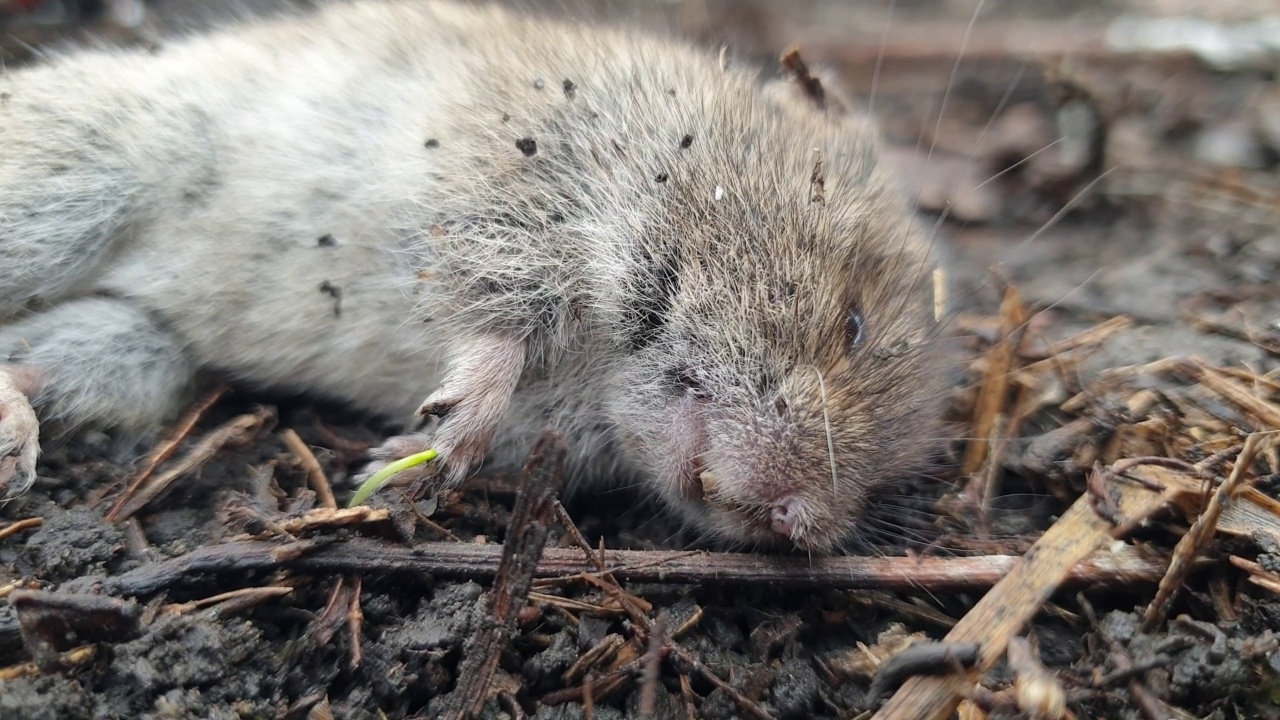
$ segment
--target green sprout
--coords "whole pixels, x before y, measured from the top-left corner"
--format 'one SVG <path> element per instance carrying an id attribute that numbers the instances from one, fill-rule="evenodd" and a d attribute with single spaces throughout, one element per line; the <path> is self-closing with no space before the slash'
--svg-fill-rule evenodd
<path id="1" fill-rule="evenodd" d="M 378 490 L 393 476 L 405 470 L 433 460 L 437 458 L 438 452 L 433 448 L 411 455 L 391 463 L 368 478 L 359 488 L 349 503 L 349 507 L 356 507 L 364 504 L 371 495 Z"/>

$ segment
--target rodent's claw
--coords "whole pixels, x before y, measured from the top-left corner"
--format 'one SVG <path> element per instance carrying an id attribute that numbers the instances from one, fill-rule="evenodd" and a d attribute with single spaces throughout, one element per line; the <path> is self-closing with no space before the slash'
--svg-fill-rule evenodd
<path id="1" fill-rule="evenodd" d="M 456 486 L 481 463 L 500 422 L 507 411 L 511 399 L 524 368 L 525 346 L 522 339 L 495 335 L 486 335 L 460 341 L 455 359 L 443 384 L 426 399 L 418 411 L 419 415 L 432 415 L 442 418 L 433 435 L 410 452 L 418 452 L 429 447 L 438 451 L 439 457 L 435 462 L 448 485 Z M 399 453 L 400 458 L 412 453 Z"/>
<path id="2" fill-rule="evenodd" d="M 22 494 L 33 484 L 36 477 L 35 464 L 40 451 L 39 440 L 39 421 L 27 397 L 17 389 L 11 376 L 0 368 L 0 499 L 7 499 Z"/>

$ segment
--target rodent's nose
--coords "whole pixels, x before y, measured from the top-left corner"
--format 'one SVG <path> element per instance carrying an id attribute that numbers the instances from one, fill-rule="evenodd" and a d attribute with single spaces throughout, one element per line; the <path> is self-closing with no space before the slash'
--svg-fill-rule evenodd
<path id="1" fill-rule="evenodd" d="M 800 513 L 800 500 L 793 495 L 786 495 L 777 499 L 771 509 L 771 530 L 787 538 L 792 538 L 797 526 L 798 517 Z"/>

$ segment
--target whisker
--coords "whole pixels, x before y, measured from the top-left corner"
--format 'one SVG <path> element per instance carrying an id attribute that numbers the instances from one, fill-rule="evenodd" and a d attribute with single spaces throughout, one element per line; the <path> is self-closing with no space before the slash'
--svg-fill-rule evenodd
<path id="1" fill-rule="evenodd" d="M 834 450 L 834 444 L 829 412 L 827 395 L 824 377 L 820 369 L 815 366 L 810 365 L 818 380 L 822 401 L 824 425 L 831 469 L 833 498 L 838 497 L 838 473 L 836 457 Z"/>
<path id="2" fill-rule="evenodd" d="M 1006 105 L 1011 98 L 1028 65 L 1024 63 L 1019 66 L 1017 73 L 1007 87 L 1002 97 L 995 107 L 969 154 L 968 159 L 972 160 L 999 116 L 1003 113 Z"/>
<path id="3" fill-rule="evenodd" d="M 1058 211 L 1035 232 L 1016 246 L 1015 250 L 1020 249 L 1037 239 L 1047 230 L 1058 223 L 1068 212 L 1076 207 L 1086 194 L 1090 192 L 1095 186 L 1110 175 L 1116 168 L 1112 167 L 1101 173 L 1070 198 Z"/>
<path id="4" fill-rule="evenodd" d="M 893 22 L 894 13 L 896 6 L 896 0 L 890 0 L 888 12 L 874 69 L 868 104 L 868 116 L 874 116 L 875 103 L 882 67 L 889 35 Z"/>
<path id="5" fill-rule="evenodd" d="M 948 83 L 939 106 L 938 115 L 933 134 L 933 139 L 925 162 L 926 175 L 936 144 L 936 139 L 940 133 L 947 105 L 968 45 L 978 18 L 986 1 L 980 0 L 971 17 L 963 38 L 958 56 L 952 68 Z"/>

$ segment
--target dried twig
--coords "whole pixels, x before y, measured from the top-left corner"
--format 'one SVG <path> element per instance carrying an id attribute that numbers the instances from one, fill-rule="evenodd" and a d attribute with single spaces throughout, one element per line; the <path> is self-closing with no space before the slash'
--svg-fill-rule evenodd
<path id="1" fill-rule="evenodd" d="M 634 581 L 739 585 L 782 583 L 797 589 L 864 589 L 942 592 L 981 590 L 992 586 L 1020 563 L 1017 555 L 949 558 L 865 557 L 814 558 L 726 553 L 698 553 L 659 551 L 607 551 L 606 558 L 614 575 Z M 337 542 L 317 538 L 285 543 L 254 540 L 237 541 L 203 547 L 184 555 L 146 565 L 116 576 L 88 576 L 64 583 L 63 589 L 81 588 L 121 596 L 149 596 L 177 587 L 201 575 L 235 574 L 283 568 L 296 571 L 430 574 L 442 578 L 486 579 L 496 576 L 502 553 L 501 546 L 443 542 L 420 543 L 412 548 L 360 538 Z M 1071 568 L 1064 583 L 1086 585 L 1159 581 L 1168 561 L 1126 549 L 1103 551 Z M 559 580 L 594 571 L 584 566 L 578 549 L 547 548 L 534 574 Z"/>
<path id="2" fill-rule="evenodd" d="M 1130 326 L 1133 322 L 1130 318 L 1123 316 L 1116 316 L 1063 340 L 1051 344 L 1039 350 L 1024 348 L 1020 349 L 1019 355 L 1023 360 L 1038 361 L 1047 361 L 1077 349 L 1094 347 L 1104 342 L 1116 333 Z M 1027 366 L 1029 370 L 1036 368 L 1035 364 Z"/>
<path id="3" fill-rule="evenodd" d="M 240 611 L 274 598 L 281 597 L 293 592 L 294 588 L 289 586 L 264 586 L 245 588 L 222 593 L 198 600 L 184 603 L 174 603 L 162 606 L 159 610 L 160 614 L 183 614 L 196 610 L 217 605 L 220 614 L 225 615 Z"/>
<path id="4" fill-rule="evenodd" d="M 307 531 L 330 527 L 341 527 L 388 522 L 391 516 L 390 511 L 384 508 L 372 508 L 367 505 L 353 508 L 316 508 L 298 516 L 279 521 L 272 527 L 274 531 L 293 535 Z"/>
<path id="5" fill-rule="evenodd" d="M 330 592 L 325 607 L 319 615 L 315 617 L 310 626 L 310 632 L 317 646 L 327 645 L 337 631 L 344 619 L 344 613 L 350 605 L 350 598 L 351 590 L 344 577 L 339 576 Z"/>
<path id="6" fill-rule="evenodd" d="M 610 633 L 602 638 L 593 646 L 581 655 L 562 675 L 563 682 L 570 683 L 588 677 L 591 672 L 617 658 L 618 654 L 627 644 L 627 639 L 616 633 Z M 622 663 L 614 662 L 614 669 L 621 669 Z"/>
<path id="7" fill-rule="evenodd" d="M 528 594 L 554 518 L 553 500 L 560 488 L 567 449 L 563 436 L 547 432 L 538 442 L 525 467 L 525 482 L 514 507 L 494 585 L 489 594 L 488 610 L 472 638 L 466 645 L 458 673 L 459 680 L 440 717 L 464 720 L 477 714 L 487 698 L 489 685 L 501 655 L 515 634 L 518 611 L 526 605 Z"/>
<path id="8" fill-rule="evenodd" d="M 597 555 L 592 549 L 561 502 L 556 499 L 555 508 L 558 519 L 576 545 L 580 548 L 588 561 L 594 563 L 597 569 L 602 572 L 606 569 L 603 555 Z"/>
<path id="9" fill-rule="evenodd" d="M 207 394 L 188 411 L 179 422 L 166 440 L 155 448 L 149 456 L 143 469 L 130 481 L 125 492 L 126 498 L 130 495 L 149 478 L 159 466 L 170 458 L 189 435 L 199 421 L 226 393 L 230 388 L 222 384 Z"/>
<path id="10" fill-rule="evenodd" d="M 1156 594 L 1143 613 L 1142 630 L 1149 633 L 1162 622 L 1176 593 L 1192 567 L 1194 559 L 1202 552 L 1206 543 L 1214 534 L 1225 503 L 1240 485 L 1247 469 L 1251 468 L 1262 441 L 1262 435 L 1254 433 L 1247 438 L 1228 479 L 1217 488 L 1204 510 L 1175 546 L 1168 571 L 1161 581 Z"/>
<path id="11" fill-rule="evenodd" d="M 1035 544 L 1016 566 L 962 618 L 944 639 L 951 643 L 980 642 L 983 648 L 977 670 L 984 673 L 1004 654 L 1007 643 L 1040 609 L 1079 562 L 1115 538 L 1116 527 L 1095 513 L 1090 496 L 1081 496 Z M 942 677 L 916 677 L 906 682 L 874 716 L 881 720 L 940 720 L 950 715 L 971 687 L 970 677 L 953 676 Z M 1136 483 L 1116 482 L 1114 486 L 1120 509 L 1127 518 L 1145 518 L 1166 505 L 1172 493 L 1156 493 Z"/>
<path id="12" fill-rule="evenodd" d="M 147 597 L 178 587 L 202 575 L 214 575 L 278 569 L 314 550 L 324 544 L 317 539 L 285 543 L 258 541 L 242 541 L 201 547 L 185 555 L 146 565 L 116 576 L 85 576 L 64 583 L 59 590 L 67 592 L 80 592 L 131 597 Z"/>
<path id="13" fill-rule="evenodd" d="M 1258 563 L 1232 554 L 1229 559 L 1231 564 L 1249 573 L 1249 581 L 1273 593 L 1280 594 L 1280 574 L 1275 573 L 1268 570 Z"/>
<path id="14" fill-rule="evenodd" d="M 625 610 L 621 607 L 599 605 L 581 600 L 531 591 L 528 596 L 528 600 L 532 604 L 551 606 L 571 611 L 607 616 L 625 614 Z"/>
<path id="15" fill-rule="evenodd" d="M 299 460 L 307 472 L 310 483 L 322 505 L 327 508 L 334 509 L 338 507 L 329 482 L 319 462 L 312 451 L 293 429 L 287 428 L 280 433 L 280 437 L 286 446 Z"/>
<path id="16" fill-rule="evenodd" d="M 1008 388 L 1017 357 L 1017 352 L 1026 327 L 1026 310 L 1015 287 L 1009 284 L 1005 290 L 1000 312 L 1001 322 L 1001 339 L 988 351 L 984 376 L 981 383 L 977 406 L 961 470 L 964 475 L 971 475 L 979 469 L 987 459 L 991 444 L 996 439 L 992 437 L 1000 416 L 1004 414 L 1008 399 Z"/>
<path id="17" fill-rule="evenodd" d="M 647 651 L 643 657 L 642 673 L 640 688 L 640 697 L 638 703 L 639 715 L 644 718 L 653 717 L 656 703 L 661 657 L 661 647 L 665 643 L 666 613 L 659 615 L 651 626 Z"/>
<path id="18" fill-rule="evenodd" d="M 730 697 L 747 716 L 761 720 L 773 720 L 771 716 L 756 703 L 740 693 L 717 675 L 690 652 L 678 646 L 672 645 L 671 654 L 678 658 L 692 670 L 703 676 L 706 680 L 722 690 Z"/>
<path id="19" fill-rule="evenodd" d="M 24 531 L 37 528 L 42 526 L 44 522 L 44 517 L 32 517 L 15 521 L 0 528 L 0 540 L 3 540 L 11 536 Z"/>
<path id="20" fill-rule="evenodd" d="M 224 448 L 230 446 L 241 446 L 250 442 L 274 417 L 274 412 L 266 408 L 258 408 L 255 412 L 239 416 L 225 423 L 207 435 L 175 466 L 146 482 L 133 482 L 105 518 L 113 522 L 127 518 L 158 496 L 177 478 L 198 468 Z"/>
<path id="21" fill-rule="evenodd" d="M 1260 430 L 1280 428 L 1280 408 L 1254 394 L 1249 388 L 1200 362 L 1185 363 L 1181 368 L 1203 385 L 1257 418 L 1267 427 L 1256 428 Z"/>
<path id="22" fill-rule="evenodd" d="M 827 104 L 826 92 L 818 78 L 812 75 L 807 65 L 801 57 L 799 49 L 792 47 L 781 56 L 780 61 L 783 68 L 801 88 L 802 93 L 820 109 L 825 109 Z"/>
<path id="23" fill-rule="evenodd" d="M 635 656 L 627 663 L 613 669 L 602 675 L 588 673 L 582 684 L 551 692 L 539 698 L 539 702 L 545 705 L 556 705 L 578 701 L 583 703 L 585 711 L 598 698 L 604 697 L 621 688 L 628 679 L 641 671 L 644 660 L 644 656 Z M 669 652 L 669 646 L 662 649 L 664 656 Z"/>
<path id="24" fill-rule="evenodd" d="M 350 669 L 355 670 L 362 664 L 362 629 L 364 617 L 360 600 L 362 585 L 362 576 L 358 574 L 353 574 L 350 579 L 351 588 L 346 617 L 347 624 L 350 635 L 351 653 Z"/>

